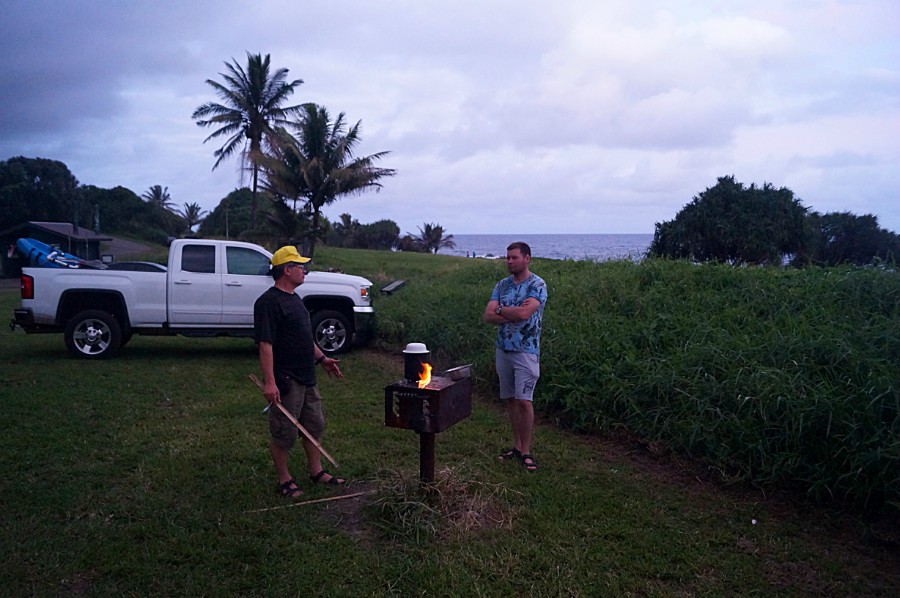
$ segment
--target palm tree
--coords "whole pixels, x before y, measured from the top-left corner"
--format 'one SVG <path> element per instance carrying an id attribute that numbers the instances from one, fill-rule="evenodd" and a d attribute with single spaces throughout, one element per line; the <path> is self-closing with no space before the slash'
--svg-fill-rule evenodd
<path id="1" fill-rule="evenodd" d="M 264 190 L 270 193 L 276 199 L 286 203 L 291 200 L 293 212 L 297 212 L 297 202 L 301 200 L 305 202 L 308 188 L 296 152 L 287 149 L 295 140 L 282 129 L 279 134 L 284 141 L 272 147 L 271 153 L 263 157 L 261 164 L 264 174 L 264 179 L 261 184 Z"/>
<path id="2" fill-rule="evenodd" d="M 263 213 L 268 231 L 273 233 L 278 246 L 289 244 L 297 245 L 306 234 L 308 227 L 308 216 L 291 209 L 284 201 L 275 200 Z"/>
<path id="3" fill-rule="evenodd" d="M 278 159 L 266 161 L 266 171 L 269 188 L 277 190 L 283 196 L 303 197 L 312 215 L 309 256 L 314 254 L 316 239 L 321 235 L 320 216 L 322 207 L 333 202 L 341 196 L 360 193 L 371 188 L 379 191 L 382 186 L 379 179 L 395 175 L 396 170 L 376 167 L 374 163 L 390 153 L 385 151 L 363 157 L 353 157 L 353 151 L 360 139 L 361 120 L 347 130 L 344 113 L 340 113 L 332 123 L 326 108 L 310 103 L 302 106 L 299 120 L 289 126 L 297 132 L 293 136 L 284 129 L 281 136 L 282 145 L 277 150 Z"/>
<path id="4" fill-rule="evenodd" d="M 340 221 L 333 224 L 332 229 L 333 233 L 333 237 L 337 240 L 336 244 L 342 247 L 352 247 L 353 238 L 360 228 L 360 224 L 358 220 L 354 220 L 349 213 L 342 213 L 340 216 Z"/>
<path id="5" fill-rule="evenodd" d="M 449 235 L 445 236 L 443 227 L 437 224 L 431 223 L 425 223 L 423 227 L 419 227 L 420 234 L 414 238 L 415 243 L 425 252 L 436 254 L 441 248 L 456 248 L 455 243 L 453 240 L 453 235 Z"/>
<path id="6" fill-rule="evenodd" d="M 169 211 L 172 211 L 174 204 L 172 201 L 167 187 L 164 188 L 160 185 L 152 185 L 141 197 L 150 204 Z"/>
<path id="7" fill-rule="evenodd" d="M 202 222 L 207 212 L 203 211 L 198 203 L 184 203 L 184 210 L 179 210 L 178 213 L 186 222 L 188 229 L 192 230 L 194 226 Z"/>
<path id="8" fill-rule="evenodd" d="M 303 81 L 298 79 L 287 83 L 288 69 L 282 68 L 270 73 L 270 55 L 248 54 L 246 71 L 233 58 L 231 63 L 225 63 L 228 73 L 219 73 L 225 84 L 212 80 L 207 81 L 224 103 L 207 102 L 196 109 L 191 117 L 202 127 L 218 127 L 204 142 L 223 136 L 227 137 L 225 144 L 213 153 L 216 158 L 213 170 L 227 157 L 240 148 L 244 164 L 249 166 L 252 172 L 251 228 L 255 228 L 258 174 L 262 157 L 275 132 L 275 128 L 287 125 L 289 117 L 297 113 L 300 106 L 283 107 L 288 98 Z"/>

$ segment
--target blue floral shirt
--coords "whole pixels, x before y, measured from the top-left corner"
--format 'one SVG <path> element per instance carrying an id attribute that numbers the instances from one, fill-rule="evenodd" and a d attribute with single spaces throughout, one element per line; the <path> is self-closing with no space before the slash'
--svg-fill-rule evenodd
<path id="1" fill-rule="evenodd" d="M 540 355 L 540 339 L 543 309 L 548 296 L 547 286 L 543 279 L 533 273 L 526 279 L 517 285 L 511 275 L 497 283 L 489 299 L 498 301 L 500 305 L 514 307 L 522 305 L 529 298 L 533 298 L 540 302 L 540 307 L 526 320 L 519 322 L 509 322 L 498 326 L 498 332 L 496 346 L 503 350 L 536 354 Z"/>

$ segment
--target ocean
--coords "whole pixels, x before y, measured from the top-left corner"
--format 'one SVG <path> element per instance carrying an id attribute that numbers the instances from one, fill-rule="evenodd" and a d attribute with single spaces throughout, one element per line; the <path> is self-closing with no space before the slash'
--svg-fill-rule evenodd
<path id="1" fill-rule="evenodd" d="M 601 261 L 623 259 L 638 261 L 643 258 L 653 239 L 653 234 L 460 234 L 454 234 L 452 239 L 457 247 L 453 249 L 440 249 L 440 254 L 468 257 L 505 257 L 507 245 L 516 241 L 525 241 L 531 248 L 533 257 L 563 260 L 580 260 Z"/>

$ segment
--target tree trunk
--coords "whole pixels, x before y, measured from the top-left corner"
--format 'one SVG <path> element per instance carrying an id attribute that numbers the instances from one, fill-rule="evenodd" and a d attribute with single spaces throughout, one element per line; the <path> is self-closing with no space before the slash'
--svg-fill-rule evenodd
<path id="1" fill-rule="evenodd" d="M 311 232 L 309 234 L 310 241 L 309 250 L 309 255 L 305 257 L 313 258 L 315 247 L 317 236 L 319 217 L 319 208 L 314 208 L 313 215 Z"/>
<path id="2" fill-rule="evenodd" d="M 254 162 L 253 166 L 252 179 L 251 213 L 251 230 L 255 230 L 257 206 L 257 191 L 258 171 L 258 167 Z"/>

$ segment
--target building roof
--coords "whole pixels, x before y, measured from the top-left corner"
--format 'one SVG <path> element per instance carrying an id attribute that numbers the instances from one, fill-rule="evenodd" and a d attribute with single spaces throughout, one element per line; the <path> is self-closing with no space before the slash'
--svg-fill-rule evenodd
<path id="1" fill-rule="evenodd" d="M 20 228 L 33 227 L 40 228 L 58 235 L 72 239 L 90 241 L 109 241 L 113 238 L 105 235 L 98 234 L 88 228 L 82 227 L 75 228 L 72 223 L 64 222 L 51 222 L 29 221 L 1 232 L 6 233 Z"/>

